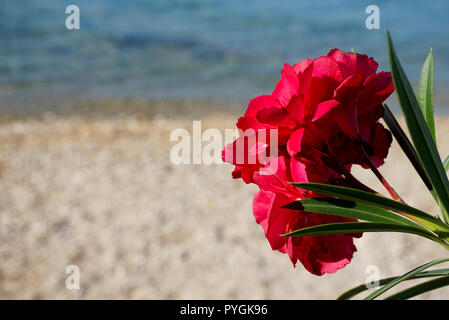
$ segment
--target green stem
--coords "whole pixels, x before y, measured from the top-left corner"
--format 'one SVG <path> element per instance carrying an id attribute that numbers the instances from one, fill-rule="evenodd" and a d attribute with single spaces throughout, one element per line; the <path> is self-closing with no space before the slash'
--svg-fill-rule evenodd
<path id="1" fill-rule="evenodd" d="M 362 143 L 360 143 L 360 147 L 362 155 L 364 159 L 365 164 L 368 165 L 371 170 L 382 184 L 389 193 L 393 199 L 401 202 L 405 204 L 406 204 L 404 201 L 394 189 L 387 181 L 382 175 L 372 161 L 366 152 L 365 148 L 364 148 Z"/>
<path id="2" fill-rule="evenodd" d="M 443 259 L 438 259 L 430 262 L 412 270 L 401 276 L 390 282 L 366 297 L 365 300 L 372 300 L 401 282 L 408 279 L 417 274 L 433 266 L 449 261 L 449 258 L 441 258 Z"/>
<path id="3" fill-rule="evenodd" d="M 449 276 L 443 276 L 417 285 L 392 295 L 386 298 L 385 300 L 403 300 L 411 298 L 429 291 L 444 287 L 449 285 Z"/>
<path id="4" fill-rule="evenodd" d="M 427 271 L 420 272 L 414 275 L 409 278 L 404 280 L 405 281 L 413 280 L 431 277 L 435 277 L 449 275 L 449 269 L 445 268 L 447 269 L 442 269 Z M 347 300 L 360 293 L 369 289 L 366 284 L 362 284 L 349 290 L 340 295 L 336 300 Z M 392 277 L 386 278 L 379 280 L 377 286 L 382 286 L 398 278 L 399 277 Z"/>
<path id="5" fill-rule="evenodd" d="M 449 215 L 447 211 L 443 205 L 441 201 L 438 197 L 435 191 L 433 190 L 430 191 L 430 192 L 435 201 L 438 205 L 440 209 L 440 211 L 445 222 L 448 223 L 449 219 Z"/>

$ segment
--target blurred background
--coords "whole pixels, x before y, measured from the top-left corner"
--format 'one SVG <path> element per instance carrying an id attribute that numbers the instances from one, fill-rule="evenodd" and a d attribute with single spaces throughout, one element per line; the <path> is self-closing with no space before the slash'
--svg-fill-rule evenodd
<path id="1" fill-rule="evenodd" d="M 437 96 L 445 95 L 449 82 L 449 43 L 447 37 L 449 30 L 449 2 L 438 0 L 427 3 L 420 1 L 379 1 L 375 3 L 380 9 L 380 30 L 368 30 L 365 26 L 366 8 L 372 2 L 357 0 L 312 2 L 291 0 L 276 1 L 264 0 L 249 3 L 237 0 L 217 1 L 201 0 L 131 0 L 126 2 L 117 0 L 39 1 L 23 0 L 19 2 L 4 0 L 0 9 L 0 90 L 2 101 L 2 111 L 10 112 L 14 109 L 58 109 L 76 99 L 143 99 L 148 100 L 196 98 L 244 102 L 262 92 L 270 91 L 278 78 L 284 61 L 293 64 L 300 60 L 325 55 L 332 48 L 337 47 L 345 51 L 353 50 L 375 57 L 382 69 L 388 69 L 384 28 L 389 28 L 401 58 L 411 79 L 417 79 L 424 59 L 430 48 L 434 48 L 437 90 Z M 65 7 L 75 3 L 80 9 L 80 30 L 66 30 L 65 25 Z"/>
<path id="2" fill-rule="evenodd" d="M 192 120 L 201 120 L 203 128 L 231 129 L 251 97 L 273 91 L 283 64 L 324 55 L 333 47 L 367 54 L 380 63 L 379 70 L 389 70 L 384 29 L 389 28 L 405 70 L 415 85 L 428 50 L 432 47 L 435 59 L 435 93 L 438 143 L 444 156 L 449 153 L 448 111 L 449 99 L 449 2 L 442 0 L 429 2 L 405 0 L 375 2 L 360 0 L 334 1 L 261 0 L 252 2 L 235 0 L 127 0 L 40 0 L 2 0 L 0 9 L 0 298 L 106 298 L 263 299 L 332 299 L 349 287 L 365 282 L 367 265 L 379 266 L 381 278 L 395 275 L 447 253 L 424 240 L 396 234 L 368 234 L 356 242 L 359 249 L 350 265 L 335 274 L 318 277 L 308 274 L 300 265 L 293 269 L 287 256 L 272 251 L 252 215 L 251 200 L 256 188 L 231 179 L 229 165 L 175 165 L 170 162 L 170 134 L 174 128 L 192 129 Z M 407 201 L 425 210 L 438 213 L 430 196 L 420 191 L 423 186 L 395 144 L 382 171 Z M 380 31 L 365 28 L 366 7 L 373 4 L 380 8 Z M 78 265 L 81 281 L 80 290 L 69 290 L 65 286 L 67 265 Z M 80 10 L 80 30 L 66 30 L 67 5 L 77 5 Z M 358 176 L 370 185 L 379 186 L 374 178 L 356 168 Z M 448 298 L 449 291 L 441 290 L 424 297 Z M 398 112 L 396 97 L 391 96 L 388 103 Z"/>

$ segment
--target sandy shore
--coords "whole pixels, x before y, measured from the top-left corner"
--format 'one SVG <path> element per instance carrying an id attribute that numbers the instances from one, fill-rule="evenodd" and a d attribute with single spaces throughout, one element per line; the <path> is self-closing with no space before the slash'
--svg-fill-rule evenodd
<path id="1" fill-rule="evenodd" d="M 436 258 L 447 256 L 447 252 L 432 242 L 412 235 L 392 234 L 366 234 L 356 242 L 358 249 L 351 264 L 335 274 L 318 277 L 309 274 L 300 265 L 294 269 L 287 256 L 271 250 L 261 228 L 254 221 L 251 208 L 252 195 L 257 188 L 231 179 L 231 165 L 174 165 L 169 161 L 170 133 L 174 128 L 192 128 L 192 120 L 201 119 L 195 116 L 180 118 L 162 116 L 138 117 L 129 115 L 112 117 L 48 117 L 38 120 L 14 119 L 0 123 L 0 298 L 63 298 L 226 299 L 332 299 L 350 287 L 364 282 L 369 275 L 365 272 L 370 265 L 378 265 L 381 277 L 396 275 Z M 395 144 L 382 171 L 399 193 L 411 204 L 437 214 L 436 208 L 417 176 Z M 213 113 L 201 118 L 203 128 L 233 128 L 237 114 Z M 438 138 L 442 153 L 449 154 L 449 117 L 437 120 Z M 76 265 L 80 268 L 81 290 L 68 290 L 65 285 L 67 275 L 65 271 L 67 265 Z M 357 170 L 355 174 L 372 186 L 382 190 L 371 174 Z M 435 298 L 449 298 L 449 287 L 424 296 Z"/>

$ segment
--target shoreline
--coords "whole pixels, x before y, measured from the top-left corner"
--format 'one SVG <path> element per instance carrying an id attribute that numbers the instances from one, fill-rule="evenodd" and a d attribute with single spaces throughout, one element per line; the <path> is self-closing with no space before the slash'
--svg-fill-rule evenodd
<path id="1" fill-rule="evenodd" d="M 166 100 L 112 99 L 106 99 L 102 100 L 86 100 L 74 101 L 67 103 L 61 107 L 57 107 L 53 104 L 46 108 L 26 108 L 22 105 L 13 107 L 8 109 L 5 101 L 0 101 L 0 121 L 9 120 L 33 119 L 38 120 L 48 117 L 65 118 L 65 117 L 98 118 L 136 117 L 144 119 L 152 119 L 155 117 L 160 116 L 171 119 L 188 117 L 199 118 L 206 116 L 221 114 L 236 114 L 243 113 L 246 108 L 247 102 L 203 99 L 181 99 L 177 100 L 173 99 Z"/>
<path id="2" fill-rule="evenodd" d="M 8 102 L 0 99 L 0 123 L 11 120 L 33 119 L 39 120 L 51 117 L 60 118 L 70 117 L 91 118 L 97 119 L 104 118 L 129 117 L 137 117 L 143 119 L 152 119 L 159 116 L 169 119 L 185 118 L 200 119 L 205 116 L 228 115 L 238 116 L 244 113 L 249 101 L 242 100 L 204 99 L 168 99 L 164 100 L 130 99 L 92 99 L 88 100 L 78 99 L 66 101 L 65 103 L 60 103 L 62 97 L 58 97 L 45 108 L 26 107 L 27 103 L 21 103 L 8 108 Z M 449 116 L 449 98 L 443 103 L 439 102 L 435 102 L 435 116 Z M 395 97 L 391 97 L 386 101 L 391 110 L 398 116 L 402 113 Z"/>

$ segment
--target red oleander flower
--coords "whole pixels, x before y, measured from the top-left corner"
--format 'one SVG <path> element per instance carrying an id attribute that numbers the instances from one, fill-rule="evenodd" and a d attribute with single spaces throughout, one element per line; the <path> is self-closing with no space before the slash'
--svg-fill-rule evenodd
<path id="1" fill-rule="evenodd" d="M 294 266 L 298 259 L 309 272 L 319 275 L 335 272 L 350 262 L 354 251 L 353 237 L 358 235 L 335 235 L 286 238 L 281 235 L 303 227 L 332 222 L 341 222 L 351 220 L 344 218 L 281 208 L 293 200 L 320 196 L 292 186 L 288 182 L 317 182 L 347 186 L 371 191 L 353 177 L 350 172 L 353 165 L 360 165 L 364 167 L 377 167 L 383 164 L 392 141 L 390 133 L 378 121 L 383 114 L 382 102 L 395 90 L 389 72 L 377 72 L 378 64 L 371 58 L 355 53 L 347 53 L 334 48 L 326 56 L 304 60 L 292 66 L 285 64 L 279 82 L 271 95 L 262 95 L 251 100 L 243 117 L 238 119 L 237 126 L 241 132 L 238 139 L 223 149 L 223 160 L 235 165 L 233 178 L 241 178 L 247 183 L 255 183 L 262 190 L 254 196 L 253 209 L 256 220 L 262 227 L 273 249 L 288 254 Z M 266 137 L 274 130 L 278 133 L 276 141 Z"/>

